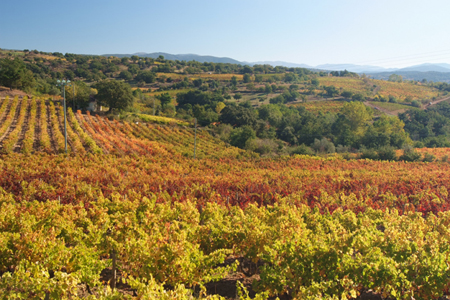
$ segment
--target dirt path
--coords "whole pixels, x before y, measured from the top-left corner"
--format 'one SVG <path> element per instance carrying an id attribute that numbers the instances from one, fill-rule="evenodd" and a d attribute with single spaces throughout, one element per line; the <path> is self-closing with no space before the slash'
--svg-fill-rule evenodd
<path id="1" fill-rule="evenodd" d="M 27 99 L 28 103 L 26 109 L 27 109 L 24 121 L 22 125 L 21 131 L 19 134 L 18 139 L 16 143 L 13 148 L 13 151 L 16 152 L 20 152 L 21 148 L 22 148 L 24 139 L 25 139 L 25 135 L 29 127 L 29 121 L 31 113 L 31 101 Z"/>
<path id="2" fill-rule="evenodd" d="M 9 113 L 10 109 L 12 105 L 13 99 L 10 98 L 8 101 L 9 101 L 6 108 L 4 112 L 0 117 L 0 124 L 3 124 L 5 122 L 6 118 Z M 2 100 L 5 101 L 5 99 Z"/>
<path id="3" fill-rule="evenodd" d="M 430 102 L 426 105 L 425 105 L 423 109 L 429 108 L 429 107 L 437 104 L 450 99 L 450 96 L 437 100 Z"/>
<path id="4" fill-rule="evenodd" d="M 36 108 L 35 128 L 33 147 L 34 151 L 40 151 L 41 145 L 40 147 L 41 131 L 41 117 L 40 119 L 41 113 L 41 106 L 39 102 Z"/>
<path id="5" fill-rule="evenodd" d="M 76 113 L 75 115 L 77 119 L 79 124 L 83 131 L 87 134 L 94 140 L 98 147 L 99 147 L 102 149 L 103 153 L 108 154 L 109 152 L 104 146 L 101 141 L 100 141 L 90 134 L 90 133 L 85 127 L 83 123 L 84 122 L 89 123 L 91 127 L 95 132 L 95 128 L 92 125 L 89 119 L 86 115 L 84 115 Z"/>
<path id="6" fill-rule="evenodd" d="M 375 109 L 376 110 L 380 111 L 388 115 L 395 116 L 397 116 L 399 112 L 400 111 L 390 111 L 386 109 L 379 107 L 375 106 L 377 105 L 371 104 L 372 103 L 365 101 L 367 102 L 364 102 L 365 105 Z"/>
<path id="7" fill-rule="evenodd" d="M 375 109 L 384 113 L 388 115 L 395 116 L 399 116 L 397 115 L 406 111 L 406 109 L 403 109 L 390 111 L 381 107 L 375 105 L 367 101 L 363 103 L 365 104 L 365 105 Z M 450 96 L 430 102 L 427 104 L 419 108 L 419 109 L 424 110 L 439 103 L 449 100 L 450 100 Z"/>
<path id="8" fill-rule="evenodd" d="M 60 130 L 64 138 L 64 116 L 63 112 L 58 105 L 56 108 L 55 106 L 55 110 L 57 117 L 58 121 Z M 68 135 L 67 137 L 67 141 L 68 149 L 70 146 L 71 152 L 75 153 L 76 151 L 76 150 L 72 142 L 69 137 Z M 68 121 L 66 125 L 67 126 L 69 126 Z"/>
<path id="9" fill-rule="evenodd" d="M 83 139 L 82 138 L 77 130 L 75 130 L 71 123 L 68 118 L 67 121 L 67 126 L 69 126 L 71 127 L 73 132 L 78 138 L 84 148 L 87 153 L 88 151 L 89 153 L 90 149 L 86 144 L 85 140 Z M 86 131 L 85 132 L 88 134 Z M 76 118 L 75 120 L 77 120 Z M 82 126 L 81 128 L 83 128 Z M 81 124 L 80 125 L 81 127 Z"/>
<path id="10" fill-rule="evenodd" d="M 15 129 L 18 119 L 18 117 L 20 113 L 20 109 L 22 104 L 23 98 L 22 98 L 17 105 L 14 117 L 12 122 L 8 129 L 0 138 L 0 142 L 1 142 L 6 138 L 8 137 L 11 132 Z M 2 147 L 3 149 L 3 144 Z"/>
<path id="11" fill-rule="evenodd" d="M 47 118 L 47 129 L 50 140 L 51 146 L 53 149 L 54 153 L 58 153 L 58 148 L 56 143 L 55 136 L 53 132 L 53 128 L 52 128 L 50 111 L 49 106 L 49 102 L 47 102 L 52 100 L 47 100 L 46 102 Z"/>

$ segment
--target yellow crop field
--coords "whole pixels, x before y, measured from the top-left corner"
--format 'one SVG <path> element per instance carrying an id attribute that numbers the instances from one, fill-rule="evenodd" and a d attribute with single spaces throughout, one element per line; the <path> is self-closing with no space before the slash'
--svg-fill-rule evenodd
<path id="1" fill-rule="evenodd" d="M 178 79 L 183 80 L 186 76 L 186 75 L 178 73 L 163 73 L 160 72 L 156 73 L 157 77 L 165 76 L 166 78 L 170 78 L 169 77 L 173 79 L 173 80 L 177 80 Z"/>
<path id="2" fill-rule="evenodd" d="M 243 75 L 239 74 L 218 74 L 210 73 L 212 74 L 206 73 L 199 73 L 201 74 L 197 74 L 189 76 L 191 80 L 192 79 L 196 79 L 200 78 L 205 79 L 224 80 L 231 80 L 231 79 L 234 75 L 237 79 L 238 80 L 243 80 Z"/>
<path id="3" fill-rule="evenodd" d="M 401 100 L 403 100 L 408 97 L 412 98 L 412 100 L 419 99 L 417 100 L 427 99 L 431 99 L 439 96 L 438 90 L 427 86 L 417 85 L 405 82 L 401 83 L 379 80 L 372 80 L 376 85 L 380 87 L 379 91 L 377 93 L 384 97 L 388 97 L 391 95 Z"/>
<path id="4" fill-rule="evenodd" d="M 321 86 L 335 86 L 338 90 L 340 89 L 351 92 L 355 94 L 360 93 L 369 96 L 370 89 L 369 89 L 368 85 L 364 83 L 364 81 L 358 78 L 342 77 L 320 77 L 319 80 Z"/>
<path id="5" fill-rule="evenodd" d="M 149 92 L 148 95 L 153 96 L 157 96 L 162 94 L 167 93 L 172 97 L 175 97 L 178 93 L 182 93 L 187 92 L 193 89 L 178 89 L 176 90 L 171 90 L 155 92 Z"/>
<path id="6" fill-rule="evenodd" d="M 159 116 L 156 116 L 144 114 L 133 114 L 133 116 L 135 116 L 145 122 L 163 124 L 174 124 L 188 126 L 189 124 L 188 122 L 182 121 L 177 119 Z"/>
<path id="7" fill-rule="evenodd" d="M 382 102 L 377 101 L 369 102 L 377 107 L 393 112 L 404 110 L 415 109 L 420 109 L 415 107 L 414 107 L 397 103 Z"/>
<path id="8" fill-rule="evenodd" d="M 413 100 L 431 99 L 439 96 L 438 90 L 434 88 L 426 86 L 413 84 L 408 82 L 393 82 L 382 80 L 365 79 L 345 77 L 320 77 L 319 80 L 321 86 L 334 86 L 338 89 L 344 91 L 349 91 L 355 94 L 358 93 L 371 97 L 378 95 L 385 97 L 393 96 L 402 101 L 406 99 L 407 97 Z"/>
<path id="9" fill-rule="evenodd" d="M 312 102 L 302 103 L 297 103 L 290 105 L 296 107 L 300 107 L 300 106 L 304 107 L 309 111 L 315 114 L 319 114 L 320 112 L 325 113 L 330 112 L 335 113 L 339 112 L 346 102 L 340 101 L 310 101 Z"/>
<path id="10" fill-rule="evenodd" d="M 208 73 L 190 74 L 170 73 L 156 73 L 158 77 L 163 76 L 169 77 L 175 80 L 178 80 L 176 79 L 182 80 L 186 77 L 187 77 L 191 80 L 199 79 L 200 78 L 204 79 L 223 80 L 230 80 L 234 76 L 239 80 L 243 80 L 243 75 L 241 74 L 222 74 Z"/>

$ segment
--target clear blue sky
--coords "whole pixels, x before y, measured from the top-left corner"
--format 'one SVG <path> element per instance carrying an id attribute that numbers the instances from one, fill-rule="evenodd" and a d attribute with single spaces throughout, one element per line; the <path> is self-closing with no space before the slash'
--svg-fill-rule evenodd
<path id="1" fill-rule="evenodd" d="M 450 40 L 449 36 L 450 22 L 450 1 L 446 0 L 315 0 L 301 1 L 211 0 L 164 0 L 156 1 L 134 0 L 124 1 L 114 0 L 68 1 L 4 0 L 1 5 L 0 30 L 0 48 L 13 49 L 36 49 L 40 51 L 85 54 L 164 52 L 175 54 L 191 53 L 233 58 L 242 61 L 283 61 L 308 64 L 313 66 L 328 63 L 348 63 L 376 65 L 386 67 L 398 67 L 428 62 L 450 63 Z"/>

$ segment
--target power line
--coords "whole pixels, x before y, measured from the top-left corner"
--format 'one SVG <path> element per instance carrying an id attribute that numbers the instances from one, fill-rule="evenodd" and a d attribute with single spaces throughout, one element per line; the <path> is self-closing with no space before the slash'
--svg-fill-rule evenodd
<path id="1" fill-rule="evenodd" d="M 423 53 L 413 54 L 400 56 L 381 59 L 377 59 L 364 61 L 362 61 L 355 64 L 385 64 L 390 62 L 409 61 L 414 61 L 418 59 L 422 59 L 424 58 L 429 59 L 432 57 L 445 56 L 441 58 L 446 58 L 450 57 L 450 49 L 445 49 L 447 50 L 443 50 Z"/>

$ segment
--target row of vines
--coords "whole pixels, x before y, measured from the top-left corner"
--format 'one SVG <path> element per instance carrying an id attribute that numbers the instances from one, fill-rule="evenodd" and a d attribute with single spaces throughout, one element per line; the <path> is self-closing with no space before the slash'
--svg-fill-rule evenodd
<path id="1" fill-rule="evenodd" d="M 179 154 L 189 157 L 193 157 L 194 147 L 194 130 L 183 126 L 166 126 L 138 122 L 134 123 L 111 121 L 103 117 L 81 114 L 78 110 L 75 114 L 70 107 L 67 112 L 67 151 L 72 154 L 83 155 L 87 153 L 125 155 L 146 155 L 160 151 L 168 151 L 173 154 Z M 3 154 L 18 152 L 29 154 L 36 152 L 57 153 L 64 153 L 66 147 L 64 137 L 64 121 L 62 109 L 59 102 L 34 98 L 30 99 L 16 97 L 12 99 L 7 98 L 2 101 L 0 107 L 0 147 Z M 205 131 L 199 130 L 197 137 L 197 158 L 249 156 L 247 152 L 228 146 L 218 139 L 214 138 Z"/>
<path id="2" fill-rule="evenodd" d="M 400 215 L 397 210 L 367 210 L 363 213 L 356 214 L 350 210 L 337 209 L 332 213 L 323 214 L 305 205 L 293 206 L 289 201 L 281 200 L 273 206 L 249 205 L 245 208 L 231 207 L 209 202 L 199 210 L 195 199 L 178 202 L 169 197 L 160 202 L 156 196 L 124 199 L 120 194 L 97 198 L 95 202 L 62 205 L 57 201 L 37 202 L 18 202 L 13 195 L 3 192 L 0 198 L 0 273 L 0 294 L 11 299 L 79 299 L 80 290 L 86 290 L 82 297 L 88 299 L 223 299 L 206 288 L 209 283 L 219 281 L 239 270 L 242 259 L 250 260 L 258 267 L 246 272 L 248 277 L 257 272 L 260 278 L 252 283 L 258 300 L 272 296 L 287 296 L 297 299 L 354 299 L 369 289 L 385 298 L 396 299 L 436 299 L 449 292 L 450 282 L 450 213 L 429 214 L 426 219 L 419 213 L 410 212 Z M 116 274 L 106 280 L 102 273 L 107 268 Z M 240 291 L 241 299 L 248 299 L 243 287 Z"/>

